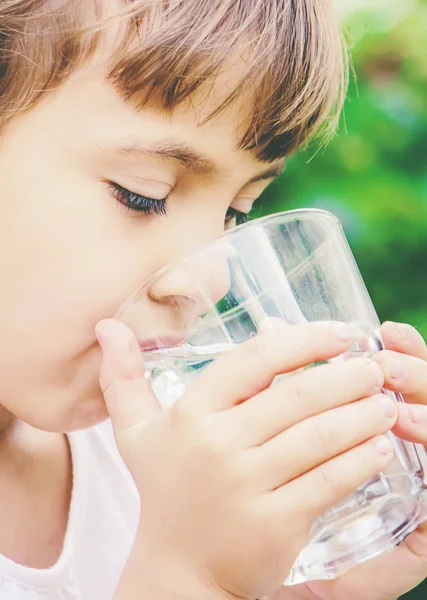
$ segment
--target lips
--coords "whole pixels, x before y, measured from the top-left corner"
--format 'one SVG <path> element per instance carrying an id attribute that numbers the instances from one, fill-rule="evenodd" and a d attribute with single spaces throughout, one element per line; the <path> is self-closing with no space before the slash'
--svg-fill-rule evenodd
<path id="1" fill-rule="evenodd" d="M 187 342 L 185 338 L 176 336 L 161 336 L 163 337 L 150 338 L 142 340 L 138 340 L 138 344 L 141 352 L 151 352 L 175 347 L 184 345 Z"/>

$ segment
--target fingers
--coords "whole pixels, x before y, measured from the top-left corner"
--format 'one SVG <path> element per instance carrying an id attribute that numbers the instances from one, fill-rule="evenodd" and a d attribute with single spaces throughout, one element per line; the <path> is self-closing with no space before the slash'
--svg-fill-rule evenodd
<path id="1" fill-rule="evenodd" d="M 100 373 L 100 384 L 110 417 L 116 432 L 127 429 L 146 420 L 161 409 L 148 381 L 146 380 L 143 362 L 137 342 L 132 332 L 126 326 L 119 322 L 108 318 L 98 323 L 96 327 L 96 334 L 102 349 L 102 361 Z"/>
<path id="2" fill-rule="evenodd" d="M 427 446 L 427 405 L 398 403 L 398 420 L 392 432 L 399 437 L 410 442 L 419 443 Z"/>
<path id="3" fill-rule="evenodd" d="M 383 387 L 384 377 L 380 366 L 374 361 L 367 359 L 353 359 L 340 365 L 332 364 L 322 365 L 291 375 L 245 402 L 230 410 L 230 427 L 243 445 L 254 446 L 261 444 L 302 420 L 331 409 L 378 393 Z"/>
<path id="4" fill-rule="evenodd" d="M 376 354 L 375 359 L 383 370 L 385 377 L 385 387 L 390 390 L 404 395 L 406 401 L 413 403 L 427 404 L 427 363 L 422 359 L 391 351 L 384 351 Z"/>
<path id="5" fill-rule="evenodd" d="M 393 431 L 397 436 L 409 441 L 427 445 L 427 348 L 423 338 L 414 328 L 406 324 L 385 323 L 382 327 L 382 334 L 385 345 L 389 349 L 378 354 L 375 359 L 383 370 L 385 377 L 385 387 L 395 392 L 403 395 L 407 404 L 399 404 L 399 417 Z"/>
<path id="6" fill-rule="evenodd" d="M 391 460 L 393 456 L 393 446 L 391 440 L 384 436 L 380 436 L 366 442 L 334 458 L 313 470 L 274 491 L 270 500 L 274 505 L 275 510 L 282 511 L 284 522 L 284 534 L 286 530 L 286 514 L 289 514 L 290 505 L 299 497 L 299 513 L 302 519 L 306 519 L 308 526 L 326 510 L 353 492 L 360 486 L 381 471 Z"/>
<path id="7" fill-rule="evenodd" d="M 227 409 L 253 396 L 269 386 L 276 375 L 292 371 L 311 363 L 331 358 L 344 352 L 351 345 L 351 335 L 346 325 L 339 323 L 313 323 L 280 328 L 274 332 L 264 333 L 244 343 L 237 349 L 220 357 L 207 369 L 203 371 L 184 400 L 193 405 L 193 409 L 203 411 Z"/>
<path id="8" fill-rule="evenodd" d="M 390 396 L 378 395 L 371 398 L 363 400 L 322 413 L 301 422 L 259 447 L 249 451 L 253 463 L 260 471 L 263 490 L 275 489 L 311 470 L 331 459 L 377 435 L 389 432 L 397 420 L 397 404 Z"/>
<path id="9" fill-rule="evenodd" d="M 427 347 L 423 338 L 415 328 L 407 324 L 403 324 L 390 322 L 387 322 L 382 325 L 381 334 L 386 348 L 398 352 L 411 355 L 427 362 Z"/>

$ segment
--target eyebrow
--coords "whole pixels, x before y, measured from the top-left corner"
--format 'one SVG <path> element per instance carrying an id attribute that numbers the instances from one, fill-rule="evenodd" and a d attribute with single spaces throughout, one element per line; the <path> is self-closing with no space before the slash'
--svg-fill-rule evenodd
<path id="1" fill-rule="evenodd" d="M 247 183 L 253 183 L 264 180 L 271 179 L 278 177 L 283 174 L 285 164 L 283 160 L 282 162 L 276 165 L 272 166 L 266 170 L 255 176 L 250 179 Z"/>
<path id="2" fill-rule="evenodd" d="M 129 156 L 138 157 L 142 155 L 161 159 L 174 161 L 180 163 L 183 168 L 196 174 L 210 176 L 219 175 L 219 169 L 211 159 L 192 149 L 187 144 L 164 141 L 150 146 L 136 142 L 129 146 L 114 149 L 114 151 L 124 156 Z M 277 177 L 282 174 L 284 167 L 284 160 L 278 164 L 271 166 L 265 170 L 251 178 L 247 183 L 254 183 L 260 181 Z"/>

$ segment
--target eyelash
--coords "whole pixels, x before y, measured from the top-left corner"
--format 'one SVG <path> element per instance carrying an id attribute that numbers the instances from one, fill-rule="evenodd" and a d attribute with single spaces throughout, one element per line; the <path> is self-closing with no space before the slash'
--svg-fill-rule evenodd
<path id="1" fill-rule="evenodd" d="M 234 219 L 236 220 L 235 226 L 238 226 L 243 224 L 247 222 L 248 220 L 248 214 L 237 210 L 231 207 L 229 207 L 227 211 L 225 219 L 225 223 L 226 225 L 231 221 Z"/>
<path id="2" fill-rule="evenodd" d="M 109 182 L 109 185 L 112 190 L 114 198 L 121 204 L 131 211 L 140 212 L 147 216 L 150 215 L 165 216 L 167 213 L 167 199 L 154 199 L 141 195 L 135 193 L 123 187 L 116 183 Z"/>
<path id="3" fill-rule="evenodd" d="M 113 197 L 122 205 L 129 210 L 142 213 L 147 216 L 153 215 L 160 216 L 167 216 L 167 199 L 155 199 L 144 196 L 131 191 L 114 182 L 107 182 L 112 191 Z M 230 207 L 227 212 L 225 222 L 227 224 L 234 219 L 236 219 L 236 226 L 247 222 L 248 218 L 247 214 Z"/>

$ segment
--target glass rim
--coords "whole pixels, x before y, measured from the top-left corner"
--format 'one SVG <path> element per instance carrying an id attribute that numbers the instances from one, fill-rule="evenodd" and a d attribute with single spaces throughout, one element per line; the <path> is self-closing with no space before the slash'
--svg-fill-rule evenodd
<path id="1" fill-rule="evenodd" d="M 267 224 L 269 225 L 280 221 L 284 223 L 294 220 L 299 217 L 304 218 L 310 217 L 315 215 L 324 219 L 333 221 L 338 224 L 340 224 L 338 217 L 327 210 L 315 208 L 305 208 L 303 209 L 294 209 L 287 211 L 283 211 L 262 217 L 254 219 L 224 232 L 205 244 L 198 246 L 193 252 L 169 262 L 154 273 L 132 293 L 119 309 L 116 316 L 118 316 L 125 310 L 127 306 L 132 304 L 135 296 L 142 290 L 148 288 L 167 273 L 175 269 L 179 265 L 184 265 L 196 255 L 221 240 L 237 235 L 244 234 L 247 230 Z"/>

